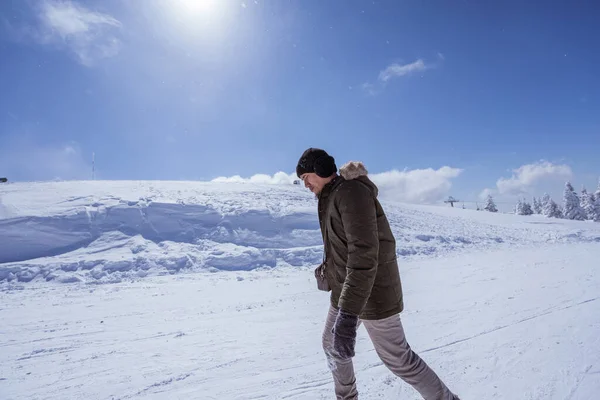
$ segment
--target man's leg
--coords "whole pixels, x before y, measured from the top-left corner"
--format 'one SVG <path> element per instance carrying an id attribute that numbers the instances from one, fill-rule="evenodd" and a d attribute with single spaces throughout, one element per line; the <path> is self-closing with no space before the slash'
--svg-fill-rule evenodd
<path id="1" fill-rule="evenodd" d="M 334 325 L 337 314 L 337 310 L 330 305 L 322 337 L 323 348 L 326 356 L 329 368 L 332 372 L 336 397 L 337 400 L 358 400 L 358 394 L 356 386 L 356 382 L 352 359 L 342 360 L 336 357 L 333 346 L 333 335 L 331 331 Z"/>
<path id="2" fill-rule="evenodd" d="M 456 396 L 450 391 L 433 370 L 411 349 L 405 337 L 399 314 L 395 314 L 394 316 L 380 320 L 367 320 L 363 322 L 378 355 L 389 370 L 415 388 L 425 400 L 459 400 Z"/>

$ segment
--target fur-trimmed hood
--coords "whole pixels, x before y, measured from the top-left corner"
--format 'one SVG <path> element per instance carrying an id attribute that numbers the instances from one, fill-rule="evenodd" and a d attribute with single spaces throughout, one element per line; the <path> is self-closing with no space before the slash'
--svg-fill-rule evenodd
<path id="1" fill-rule="evenodd" d="M 344 179 L 349 180 L 358 178 L 360 176 L 368 176 L 368 171 L 363 163 L 359 161 L 350 161 L 343 165 L 340 169 L 340 174 Z"/>
<path id="2" fill-rule="evenodd" d="M 340 175 L 346 180 L 351 180 L 355 179 L 359 180 L 365 184 L 369 186 L 375 197 L 378 195 L 378 189 L 376 185 L 368 178 L 368 171 L 366 167 L 363 162 L 359 161 L 349 161 L 343 165 L 340 169 Z"/>

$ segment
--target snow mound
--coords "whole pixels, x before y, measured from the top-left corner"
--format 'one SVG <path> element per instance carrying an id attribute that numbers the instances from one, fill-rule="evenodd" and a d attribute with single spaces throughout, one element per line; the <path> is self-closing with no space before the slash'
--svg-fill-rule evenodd
<path id="1" fill-rule="evenodd" d="M 112 181 L 13 184 L 3 186 L 0 201 L 0 282 L 29 282 L 38 279 L 67 283 L 78 282 L 118 282 L 124 279 L 183 272 L 209 272 L 259 269 L 281 267 L 312 267 L 322 260 L 322 243 L 316 212 L 316 199 L 307 190 L 295 185 L 275 185 L 251 183 Z M 549 219 L 539 216 L 515 216 L 429 206 L 406 205 L 382 201 L 398 242 L 398 256 L 402 258 L 443 256 L 449 252 L 484 249 L 507 245 L 530 245 L 549 242 L 600 242 L 600 224 Z"/>

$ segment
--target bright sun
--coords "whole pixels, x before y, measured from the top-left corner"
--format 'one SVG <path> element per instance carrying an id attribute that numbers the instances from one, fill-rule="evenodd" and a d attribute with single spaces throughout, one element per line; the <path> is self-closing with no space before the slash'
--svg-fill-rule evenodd
<path id="1" fill-rule="evenodd" d="M 195 14 L 204 14 L 211 13 L 216 8 L 219 0 L 177 0 L 178 5 L 182 8 L 184 12 Z"/>
<path id="2" fill-rule="evenodd" d="M 214 42 L 219 39 L 222 35 L 227 34 L 232 23 L 232 2 L 225 0 L 162 0 L 163 8 L 170 18 L 173 23 L 178 35 Z"/>

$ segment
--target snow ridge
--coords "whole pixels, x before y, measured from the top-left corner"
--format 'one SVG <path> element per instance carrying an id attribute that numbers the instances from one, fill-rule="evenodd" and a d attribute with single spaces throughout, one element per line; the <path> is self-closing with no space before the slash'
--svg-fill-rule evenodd
<path id="1" fill-rule="evenodd" d="M 0 216 L 0 282 L 28 282 L 40 279 L 64 282 L 118 282 L 124 279 L 184 272 L 208 272 L 265 269 L 280 267 L 312 267 L 322 260 L 322 242 L 316 214 L 316 199 L 302 187 L 240 183 L 146 182 L 54 182 L 7 185 L 2 199 L 3 209 L 11 211 Z M 540 215 L 521 217 L 429 206 L 412 206 L 382 201 L 398 242 L 398 258 L 435 257 L 455 251 L 550 242 L 600 242 L 600 229 L 593 223 L 573 221 L 550 221 Z"/>

